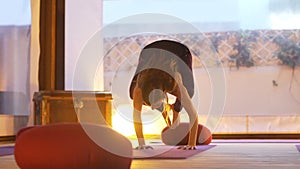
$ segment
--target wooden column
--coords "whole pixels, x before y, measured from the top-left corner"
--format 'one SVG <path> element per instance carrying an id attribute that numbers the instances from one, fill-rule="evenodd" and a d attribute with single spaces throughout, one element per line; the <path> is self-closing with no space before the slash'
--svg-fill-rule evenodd
<path id="1" fill-rule="evenodd" d="M 39 64 L 39 90 L 64 90 L 64 66 L 65 62 L 64 49 L 64 36 L 65 0 L 41 0 L 40 15 L 40 48 L 41 48 Z"/>

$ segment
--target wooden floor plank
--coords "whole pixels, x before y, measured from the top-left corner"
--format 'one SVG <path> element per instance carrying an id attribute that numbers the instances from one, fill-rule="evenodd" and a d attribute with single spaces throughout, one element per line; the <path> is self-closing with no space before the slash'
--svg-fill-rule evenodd
<path id="1" fill-rule="evenodd" d="M 216 147 L 201 153 L 194 157 L 184 160 L 133 160 L 131 169 L 151 169 L 158 168 L 171 169 L 184 168 L 191 169 L 195 168 L 199 169 L 203 168 L 216 168 L 229 169 L 238 168 L 242 169 L 255 168 L 283 168 L 298 169 L 300 165 L 300 154 L 295 147 L 295 145 L 290 143 L 285 144 L 271 143 L 234 143 L 230 144 L 218 144 Z"/>
<path id="2" fill-rule="evenodd" d="M 264 169 L 299 169 L 300 163 L 300 151 L 299 153 L 295 146 L 296 143 L 235 143 L 237 142 L 229 143 L 221 143 L 211 143 L 217 145 L 217 146 L 187 159 L 173 160 L 133 160 L 132 163 L 131 169 L 155 169 L 159 168 L 168 169 L 218 169 Z M 19 169 L 14 159 L 14 156 L 4 156 L 0 158 L 0 168 L 7 169 Z"/>

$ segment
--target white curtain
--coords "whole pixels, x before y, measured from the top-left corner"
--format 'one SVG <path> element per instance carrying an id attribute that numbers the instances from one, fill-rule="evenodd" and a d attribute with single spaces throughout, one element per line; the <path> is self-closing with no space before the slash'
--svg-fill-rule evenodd
<path id="1" fill-rule="evenodd" d="M 19 129 L 28 125 L 32 125 L 34 120 L 28 120 L 33 109 L 32 102 L 33 91 L 37 90 L 37 76 L 36 76 L 38 68 L 37 67 L 38 53 L 39 47 L 37 46 L 38 34 L 36 28 L 38 27 L 39 7 L 39 0 L 32 0 L 32 5 L 30 0 L 12 0 L 1 2 L 0 11 L 0 125 L 0 136 L 11 135 L 16 134 Z M 33 21 L 33 27 L 30 25 Z"/>

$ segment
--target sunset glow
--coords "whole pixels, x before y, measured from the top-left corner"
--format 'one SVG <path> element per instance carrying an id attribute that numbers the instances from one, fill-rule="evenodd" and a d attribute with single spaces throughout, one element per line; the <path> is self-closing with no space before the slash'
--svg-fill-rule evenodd
<path id="1" fill-rule="evenodd" d="M 131 105 L 123 105 L 116 108 L 118 109 L 113 111 L 112 122 L 112 128 L 125 136 L 131 136 L 135 135 L 135 133 L 132 116 L 132 109 Z M 162 117 L 158 111 L 152 110 L 151 109 L 147 107 L 143 107 L 142 119 L 143 121 L 143 127 L 144 135 L 158 135 L 162 132 L 161 131 L 166 125 L 163 118 Z"/>

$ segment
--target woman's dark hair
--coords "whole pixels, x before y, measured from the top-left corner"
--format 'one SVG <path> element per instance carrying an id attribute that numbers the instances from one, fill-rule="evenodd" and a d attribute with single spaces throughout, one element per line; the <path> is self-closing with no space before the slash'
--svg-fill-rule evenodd
<path id="1" fill-rule="evenodd" d="M 151 92 L 156 89 L 164 92 L 165 91 L 173 91 L 176 85 L 174 78 L 166 72 L 163 71 L 158 69 L 147 69 L 141 72 L 140 72 L 139 76 L 137 80 L 138 84 L 137 84 L 141 89 L 143 92 L 143 99 L 146 104 L 150 105 L 150 102 L 149 97 Z M 164 98 L 166 96 L 164 95 L 160 95 L 158 92 L 153 99 L 156 99 L 157 101 Z"/>

